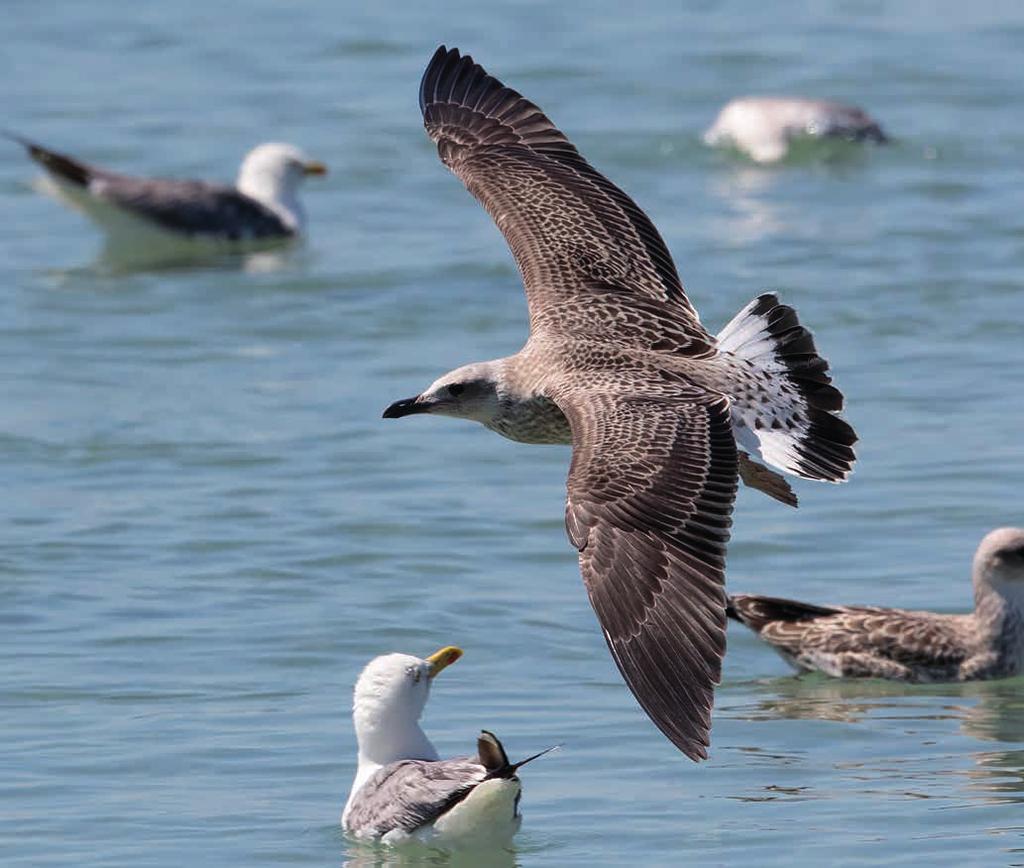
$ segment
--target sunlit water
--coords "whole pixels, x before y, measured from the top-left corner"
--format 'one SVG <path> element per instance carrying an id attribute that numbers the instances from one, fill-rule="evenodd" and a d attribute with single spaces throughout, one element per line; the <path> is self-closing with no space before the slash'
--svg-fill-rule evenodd
<path id="1" fill-rule="evenodd" d="M 1024 183 L 1024 15 L 1009 3 L 996 16 L 971 4 L 827 3 L 793 19 L 768 4 L 593 6 L 584 14 L 552 3 L 416 5 L 360 11 L 338 3 L 151 4 L 7 2 L 4 125 L 123 171 L 230 179 L 244 150 L 266 138 L 293 140 L 335 170 L 305 190 L 312 230 L 304 248 L 140 271 L 97 259 L 100 239 L 88 224 L 30 189 L 34 171 L 15 145 L 0 143 L 2 462 L 0 466 L 0 851 L 5 865 L 376 864 L 377 855 L 349 848 L 336 825 L 354 768 L 349 688 L 362 663 L 383 650 L 424 653 L 457 642 L 468 654 L 438 680 L 425 723 L 444 755 L 470 751 L 479 727 L 495 730 L 517 757 L 561 741 L 565 748 L 525 769 L 524 828 L 506 865 L 1024 864 L 1024 689 L 1019 681 L 932 688 L 791 678 L 784 664 L 743 630 L 732 630 L 710 761 L 697 767 L 678 754 L 639 711 L 606 653 L 561 526 L 566 449 L 518 446 L 468 424 L 423 417 L 384 423 L 379 411 L 459 363 L 515 351 L 526 335 L 525 306 L 512 261 L 490 220 L 440 164 L 420 128 L 415 85 L 436 43 L 456 43 L 543 105 L 593 162 L 634 195 L 666 236 L 691 296 L 712 331 L 766 287 L 796 305 L 831 361 L 862 440 L 857 474 L 846 487 L 800 485 L 796 512 L 753 492 L 740 493 L 729 565 L 730 588 L 812 599 L 962 610 L 970 605 L 969 557 L 989 527 L 1022 522 Z M 891 147 L 762 169 L 703 148 L 698 136 L 726 98 L 749 90 L 831 96 L 864 102 L 896 139 Z"/>

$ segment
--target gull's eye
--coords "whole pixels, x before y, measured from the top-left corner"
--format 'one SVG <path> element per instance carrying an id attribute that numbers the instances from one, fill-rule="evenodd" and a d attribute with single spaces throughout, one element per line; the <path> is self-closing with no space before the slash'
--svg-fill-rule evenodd
<path id="1" fill-rule="evenodd" d="M 448 388 L 449 394 L 453 397 L 459 397 L 465 391 L 465 385 L 456 383 L 449 386 Z"/>
<path id="2" fill-rule="evenodd" d="M 422 674 L 421 670 L 417 668 L 418 669 L 412 669 L 411 672 L 413 683 L 416 684 L 421 680 Z"/>

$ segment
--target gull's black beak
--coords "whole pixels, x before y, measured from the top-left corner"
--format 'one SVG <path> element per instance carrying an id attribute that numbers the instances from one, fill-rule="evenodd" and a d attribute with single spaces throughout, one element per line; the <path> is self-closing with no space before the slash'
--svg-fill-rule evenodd
<path id="1" fill-rule="evenodd" d="M 417 397 L 399 400 L 393 403 L 384 410 L 382 418 L 401 418 L 409 415 L 429 413 L 429 404 L 422 402 L 418 402 L 418 395 Z"/>

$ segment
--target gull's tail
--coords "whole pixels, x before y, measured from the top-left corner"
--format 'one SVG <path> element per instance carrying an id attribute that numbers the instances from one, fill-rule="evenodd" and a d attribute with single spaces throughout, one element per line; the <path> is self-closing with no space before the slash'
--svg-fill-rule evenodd
<path id="1" fill-rule="evenodd" d="M 801 602 L 788 599 L 744 594 L 735 594 L 728 597 L 726 613 L 728 617 L 741 623 L 758 633 L 767 625 L 774 622 L 797 623 L 806 622 L 842 613 L 838 609 Z"/>
<path id="2" fill-rule="evenodd" d="M 781 303 L 773 292 L 757 298 L 740 311 L 717 336 L 720 359 L 727 365 L 733 430 L 740 445 L 758 454 L 768 463 L 784 471 L 804 478 L 832 482 L 844 482 L 851 472 L 856 457 L 852 446 L 858 438 L 850 425 L 836 415 L 843 405 L 843 394 L 831 384 L 827 361 L 817 353 L 811 333 L 799 323 L 795 310 Z"/>
<path id="3" fill-rule="evenodd" d="M 69 156 L 48 149 L 13 132 L 2 130 L 3 135 L 24 147 L 35 162 L 59 179 L 80 187 L 87 187 L 93 176 L 93 170 L 87 165 Z"/>
<path id="4" fill-rule="evenodd" d="M 499 739 L 493 733 L 483 730 L 478 739 L 478 758 L 487 771 L 488 778 L 513 778 L 520 767 L 556 749 L 559 745 L 550 747 L 516 763 L 511 763 Z"/>

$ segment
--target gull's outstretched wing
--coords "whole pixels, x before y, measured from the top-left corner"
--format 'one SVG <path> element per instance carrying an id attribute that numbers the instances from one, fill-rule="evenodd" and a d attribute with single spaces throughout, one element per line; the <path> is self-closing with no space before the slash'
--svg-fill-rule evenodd
<path id="1" fill-rule="evenodd" d="M 725 399 L 695 390 L 657 399 L 624 392 L 614 396 L 567 393 L 556 398 L 573 429 L 573 458 L 568 480 L 566 524 L 569 537 L 578 548 L 583 578 L 613 657 L 639 703 L 664 734 L 693 760 L 707 757 L 714 685 L 718 684 L 725 647 L 725 594 L 723 589 L 726 546 L 737 485 L 737 452 Z"/>
<path id="2" fill-rule="evenodd" d="M 427 132 L 437 144 L 440 157 L 490 213 L 504 235 L 519 266 L 525 285 L 533 329 L 572 329 L 576 334 L 600 331 L 637 346 L 649 345 L 661 330 L 669 331 L 673 349 L 692 354 L 706 354 L 713 343 L 687 298 L 669 252 L 653 224 L 632 199 L 593 168 L 538 107 L 485 72 L 472 58 L 441 46 L 432 59 L 421 82 L 420 103 Z M 651 328 L 635 329 L 629 307 L 643 308 L 639 316 Z"/>

